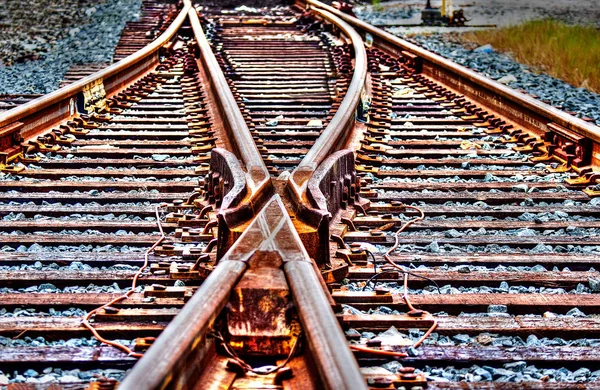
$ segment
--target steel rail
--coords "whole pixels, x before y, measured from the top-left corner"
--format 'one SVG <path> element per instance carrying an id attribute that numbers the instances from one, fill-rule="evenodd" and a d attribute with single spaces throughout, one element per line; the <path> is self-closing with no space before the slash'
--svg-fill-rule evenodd
<path id="1" fill-rule="evenodd" d="M 351 39 L 355 55 L 354 72 L 347 91 L 338 109 L 328 125 L 299 164 L 297 169 L 308 167 L 314 169 L 345 140 L 345 136 L 351 135 L 350 129 L 354 122 L 355 114 L 356 109 L 360 101 L 360 96 L 366 81 L 367 69 L 367 56 L 363 41 L 359 34 L 347 23 L 329 12 L 318 8 L 312 8 L 316 13 L 336 26 L 347 36 Z"/>
<path id="2" fill-rule="evenodd" d="M 299 164 L 290 175 L 287 184 L 287 189 L 300 221 L 310 227 L 304 232 L 303 239 L 309 250 L 311 256 L 319 266 L 331 269 L 329 249 L 329 222 L 336 211 L 335 207 L 330 209 L 326 202 L 315 203 L 307 193 L 308 189 L 308 183 L 325 159 L 345 144 L 348 138 L 352 135 L 355 122 L 355 114 L 367 78 L 367 56 L 363 41 L 359 34 L 349 25 L 329 12 L 313 7 L 314 12 L 341 30 L 343 34 L 350 38 L 355 55 L 354 70 L 348 89 L 337 111 L 328 125 Z M 334 193 L 327 191 L 327 195 L 331 195 L 332 204 L 339 204 L 338 194 L 341 197 L 347 183 L 344 177 L 340 182 L 332 178 L 332 182 L 326 184 L 331 190 L 331 183 L 336 182 Z"/>
<path id="3" fill-rule="evenodd" d="M 187 16 L 191 4 L 190 0 L 185 0 L 183 8 L 173 22 L 163 34 L 146 47 L 120 61 L 64 87 L 0 114 L 0 129 L 18 121 L 23 122 L 22 133 L 25 137 L 33 135 L 27 132 L 41 126 L 47 128 L 76 114 L 72 110 L 76 96 L 83 91 L 85 87 L 91 83 L 102 80 L 108 97 L 130 81 L 149 71 L 154 64 L 158 63 L 158 51 L 166 43 L 173 38 Z"/>
<path id="4" fill-rule="evenodd" d="M 347 341 L 333 312 L 319 280 L 321 276 L 316 273 L 310 259 L 306 261 L 297 261 L 287 262 L 284 266 L 284 270 L 288 279 L 308 343 L 324 386 L 328 389 L 360 389 L 367 388 L 357 363 L 348 347 Z"/>
<path id="5" fill-rule="evenodd" d="M 187 14 L 200 52 L 200 60 L 210 81 L 214 95 L 214 99 L 222 117 L 227 134 L 237 152 L 237 156 L 241 157 L 246 169 L 244 173 L 235 155 L 230 155 L 225 165 L 214 164 L 214 172 L 221 177 L 228 176 L 236 176 L 242 179 L 237 187 L 232 189 L 228 194 L 224 195 L 218 215 L 219 231 L 218 256 L 224 254 L 236 238 L 236 234 L 232 232 L 235 228 L 255 216 L 273 191 L 273 187 L 269 172 L 255 143 L 247 124 L 201 26 L 196 9 L 192 7 Z"/>
<path id="6" fill-rule="evenodd" d="M 385 49 L 398 53 L 406 51 L 418 56 L 423 62 L 423 74 L 431 76 L 436 80 L 450 85 L 461 93 L 476 100 L 478 104 L 486 105 L 495 111 L 516 122 L 526 128 L 548 131 L 548 123 L 553 122 L 569 129 L 596 142 L 600 142 L 600 128 L 581 119 L 575 117 L 536 99 L 497 82 L 441 56 L 420 47 L 383 30 L 342 12 L 317 0 L 298 0 L 298 4 L 307 4 L 314 8 L 326 10 L 347 22 L 363 34 L 368 33 L 374 38 L 374 43 Z"/>
<path id="7" fill-rule="evenodd" d="M 136 390 L 145 389 L 186 388 L 183 384 L 191 380 L 194 375 L 196 366 L 188 362 L 199 364 L 202 359 L 196 359 L 193 354 L 202 355 L 206 342 L 206 335 L 217 317 L 226 305 L 232 290 L 242 275 L 246 267 L 245 262 L 234 260 L 223 260 L 211 273 L 173 321 L 169 324 L 131 371 L 118 388 Z"/>
<path id="8" fill-rule="evenodd" d="M 355 120 L 355 112 L 360 100 L 360 96 L 365 84 L 367 72 L 367 57 L 362 38 L 351 26 L 330 12 L 314 7 L 313 11 L 336 26 L 347 36 L 351 39 L 355 55 L 354 73 L 350 84 L 342 102 L 336 113 L 326 128 L 297 167 L 293 171 L 289 178 L 287 187 L 299 211 L 308 210 L 313 208 L 305 194 L 308 180 L 325 158 L 338 149 L 352 133 L 351 129 Z M 329 215 L 329 210 L 319 210 L 315 213 L 320 215 L 316 219 L 322 219 L 322 215 Z"/>
<path id="9" fill-rule="evenodd" d="M 248 172 L 253 172 L 257 170 L 264 172 L 268 178 L 268 170 L 256 145 L 241 111 L 212 50 L 208 41 L 205 36 L 196 11 L 193 7 L 188 12 L 189 19 L 201 52 L 201 58 L 210 76 L 210 80 L 216 92 L 221 111 L 226 119 L 230 137 L 235 140 L 238 152 L 245 164 Z"/>
<path id="10" fill-rule="evenodd" d="M 293 298 L 308 345 L 303 354 L 310 354 L 310 360 L 317 371 L 319 388 L 334 389 L 367 389 L 366 384 L 333 311 L 313 265 L 279 195 L 274 195 L 223 258 L 187 304 L 157 339 L 121 384 L 120 389 L 161 389 L 198 388 L 202 377 L 219 378 L 219 374 L 207 372 L 213 369 L 207 364 L 214 346 L 209 346 L 214 340 L 207 337 L 215 320 L 227 304 L 234 288 L 247 269 L 255 270 L 277 264 L 282 268 Z M 262 315 L 269 316 L 269 310 Z"/>

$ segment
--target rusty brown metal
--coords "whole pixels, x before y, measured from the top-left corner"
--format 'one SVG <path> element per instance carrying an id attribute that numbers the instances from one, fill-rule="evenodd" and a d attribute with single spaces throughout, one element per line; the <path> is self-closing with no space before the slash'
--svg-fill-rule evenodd
<path id="1" fill-rule="evenodd" d="M 324 388 L 331 389 L 356 389 L 367 388 L 358 366 L 349 349 L 344 335 L 331 310 L 326 296 L 321 288 L 318 280 L 320 276 L 316 274 L 311 264 L 307 262 L 289 262 L 284 265 L 284 269 L 289 282 L 308 343 L 311 354 L 315 360 L 315 364 L 323 381 Z"/>
<path id="2" fill-rule="evenodd" d="M 55 125 L 72 117 L 76 114 L 76 103 L 77 95 L 81 93 L 86 86 L 100 80 L 103 84 L 108 98 L 119 91 L 125 86 L 150 71 L 158 62 L 159 50 L 174 37 L 186 18 L 188 11 L 191 7 L 191 3 L 186 0 L 183 8 L 177 17 L 165 32 L 150 44 L 132 55 L 102 70 L 53 92 L 38 98 L 0 114 L 0 129 L 6 128 L 10 125 L 17 122 L 23 123 L 18 132 L 18 136 L 13 132 L 3 133 L 2 137 L 11 137 L 10 144 L 17 146 L 20 139 L 28 139 L 40 134 Z M 18 153 L 17 148 L 12 153 Z M 3 144 L 6 141 L 0 140 Z"/>
<path id="3" fill-rule="evenodd" d="M 257 186 L 264 182 L 268 176 L 263 177 L 263 173 L 268 172 L 262 157 L 255 144 L 247 124 L 223 73 L 211 48 L 203 32 L 196 10 L 192 8 L 188 13 L 190 22 L 199 48 L 201 52 L 201 59 L 210 76 L 211 82 L 214 86 L 220 108 L 227 122 L 229 133 L 232 139 L 234 139 L 236 144 L 238 153 L 246 166 Z"/>
<path id="4" fill-rule="evenodd" d="M 294 380 L 293 371 L 315 370 L 312 385 L 302 382 L 308 388 L 345 389 L 366 389 L 366 385 L 353 356 L 346 344 L 344 334 L 334 314 L 320 280 L 279 195 L 274 195 L 224 256 L 217 266 L 179 314 L 158 338 L 121 385 L 125 389 L 189 389 L 216 383 L 234 385 L 236 377 L 262 384 L 267 380 L 288 382 Z M 257 355 L 283 358 L 289 354 L 289 358 L 296 358 L 290 377 L 278 376 L 275 371 L 265 378 L 244 376 L 252 357 Z M 215 339 L 207 337 L 209 330 L 219 334 L 221 346 L 215 345 Z M 305 335 L 306 347 L 295 348 L 301 333 Z M 230 355 L 228 351 L 235 350 L 236 356 Z M 293 354 L 300 354 L 301 360 Z M 211 362 L 223 362 L 216 365 Z"/>
<path id="5" fill-rule="evenodd" d="M 287 187 L 296 208 L 300 221 L 306 225 L 300 232 L 303 241 L 310 255 L 316 262 L 319 267 L 329 270 L 333 268 L 330 262 L 328 246 L 329 236 L 329 221 L 331 217 L 331 211 L 336 212 L 337 210 L 328 210 L 324 204 L 316 204 L 307 197 L 307 187 L 310 179 L 319 165 L 333 152 L 346 142 L 352 131 L 355 121 L 355 113 L 360 100 L 360 96 L 365 84 L 367 68 L 366 53 L 362 39 L 349 25 L 329 12 L 318 9 L 313 9 L 317 14 L 340 29 L 352 42 L 355 56 L 354 71 L 351 82 L 340 106 L 331 121 L 304 158 L 290 176 Z M 325 194 L 336 196 L 328 190 Z"/>
<path id="6" fill-rule="evenodd" d="M 231 291 L 245 270 L 246 266 L 242 261 L 222 261 L 213 271 L 175 319 L 169 324 L 134 368 L 120 385 L 120 389 L 172 389 L 191 388 L 187 384 L 199 376 L 199 368 L 208 363 L 204 359 L 210 355 L 207 351 L 214 347 L 214 340 L 206 338 L 207 334 L 219 314 L 228 302 Z"/>
<path id="7" fill-rule="evenodd" d="M 233 185 L 232 178 L 236 178 L 236 184 L 228 195 L 221 194 L 223 198 L 218 216 L 219 228 L 218 257 L 222 256 L 239 236 L 244 228 L 244 224 L 253 218 L 273 191 L 270 175 L 254 141 L 244 118 L 202 29 L 196 10 L 191 8 L 188 14 L 196 42 L 200 51 L 200 59 L 208 75 L 216 95 L 216 100 L 224 120 L 224 126 L 238 153 L 245 165 L 245 173 L 233 153 L 225 157 L 224 151 L 218 151 L 217 161 L 213 164 L 211 159 L 211 170 L 207 182 L 211 181 L 217 176 L 229 182 L 229 186 Z M 242 189 L 242 179 L 244 188 Z"/>
<path id="8" fill-rule="evenodd" d="M 350 150 L 342 150 L 332 154 L 322 163 L 307 181 L 304 202 L 300 203 L 298 213 L 303 221 L 316 229 L 315 238 L 311 247 L 311 255 L 323 270 L 323 276 L 328 283 L 333 282 L 343 275 L 341 268 L 346 269 L 345 264 L 333 264 L 330 255 L 329 243 L 330 235 L 330 223 L 341 210 L 345 209 L 350 205 L 356 205 L 367 209 L 368 201 L 359 197 L 360 187 L 360 181 L 356 174 L 354 153 Z"/>
<path id="9" fill-rule="evenodd" d="M 375 46 L 400 56 L 405 52 L 417 56 L 410 59 L 421 66 L 423 74 L 449 86 L 480 104 L 489 107 L 493 112 L 498 113 L 517 123 L 528 130 L 548 131 L 548 123 L 555 123 L 591 139 L 596 142 L 600 142 L 600 129 L 596 126 L 577 118 L 549 105 L 488 78 L 454 62 L 424 49 L 383 30 L 344 13 L 317 0 L 297 0 L 298 5 L 309 5 L 326 10 L 334 14 L 348 23 L 362 34 L 367 33 L 371 35 Z"/>
<path id="10" fill-rule="evenodd" d="M 345 142 L 345 138 L 350 134 L 354 123 L 355 113 L 360 101 L 360 96 L 365 84 L 367 71 L 367 57 L 365 48 L 362 39 L 354 29 L 348 24 L 329 12 L 315 7 L 313 11 L 326 20 L 332 23 L 338 28 L 351 40 L 354 53 L 354 69 L 351 82 L 345 95 L 335 115 L 301 162 L 298 166 L 299 168 L 308 167 L 315 169 L 321 162 L 341 145 Z"/>

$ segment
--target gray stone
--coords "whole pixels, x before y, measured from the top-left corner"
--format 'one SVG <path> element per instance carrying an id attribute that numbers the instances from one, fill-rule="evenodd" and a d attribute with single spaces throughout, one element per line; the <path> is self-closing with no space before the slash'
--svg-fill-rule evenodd
<path id="1" fill-rule="evenodd" d="M 375 333 L 371 332 L 363 332 L 362 335 L 362 337 L 369 340 L 374 338 L 376 337 Z"/>
<path id="2" fill-rule="evenodd" d="M 594 292 L 600 292 L 600 280 L 598 279 L 593 278 L 589 278 L 588 281 L 590 289 Z"/>
<path id="3" fill-rule="evenodd" d="M 39 373 L 36 371 L 32 369 L 28 369 L 22 374 L 26 377 L 34 377 L 39 376 Z"/>
<path id="4" fill-rule="evenodd" d="M 164 154 L 153 154 L 152 157 L 153 160 L 156 161 L 161 162 L 166 160 L 171 156 Z"/>
<path id="5" fill-rule="evenodd" d="M 49 383 L 57 381 L 55 377 L 53 375 L 49 375 L 47 374 L 38 379 L 39 383 Z"/>
<path id="6" fill-rule="evenodd" d="M 563 211 L 558 210 L 554 212 L 554 213 L 557 217 L 565 219 L 569 217 L 569 214 Z"/>
<path id="7" fill-rule="evenodd" d="M 518 362 L 513 362 L 504 364 L 503 367 L 506 369 L 511 370 L 517 372 L 523 372 L 527 366 L 527 363 L 524 361 L 516 361 Z"/>
<path id="8" fill-rule="evenodd" d="M 438 241 L 432 241 L 427 247 L 430 252 L 434 253 L 438 253 L 440 252 L 440 248 L 438 243 L 436 242 Z"/>
<path id="9" fill-rule="evenodd" d="M 492 381 L 492 373 L 482 368 L 479 368 L 474 371 L 474 374 L 480 376 L 483 380 L 488 381 Z"/>
<path id="10" fill-rule="evenodd" d="M 177 280 L 174 282 L 174 286 L 177 287 L 185 287 L 185 282 L 184 282 L 181 280 Z"/>
<path id="11" fill-rule="evenodd" d="M 536 232 L 533 230 L 528 228 L 524 228 L 522 229 L 518 229 L 516 233 L 517 236 L 527 237 L 532 236 L 536 236 Z"/>
<path id="12" fill-rule="evenodd" d="M 552 247 L 547 245 L 545 245 L 542 243 L 538 243 L 535 247 L 531 249 L 531 252 L 536 253 L 548 253 L 552 252 Z"/>
<path id="13" fill-rule="evenodd" d="M 485 182 L 489 182 L 498 181 L 498 178 L 492 174 L 488 172 L 485 176 L 483 180 Z"/>
<path id="14" fill-rule="evenodd" d="M 458 238 L 464 236 L 464 233 L 462 233 L 454 229 L 451 229 L 445 232 L 445 236 L 449 238 Z"/>
<path id="15" fill-rule="evenodd" d="M 508 309 L 506 305 L 489 305 L 487 309 L 487 312 L 490 313 L 507 313 L 508 311 Z"/>
<path id="16" fill-rule="evenodd" d="M 391 361 L 387 363 L 382 365 L 383 368 L 393 373 L 397 373 L 400 368 L 403 368 L 403 365 L 397 361 Z"/>
<path id="17" fill-rule="evenodd" d="M 588 377 L 591 375 L 591 371 L 587 368 L 584 367 L 577 370 L 573 373 L 573 377 Z"/>
<path id="18" fill-rule="evenodd" d="M 457 334 L 452 337 L 452 339 L 458 343 L 463 344 L 469 343 L 471 342 L 471 338 L 469 335 L 465 334 Z"/>
<path id="19" fill-rule="evenodd" d="M 511 377 L 515 375 L 516 374 L 512 371 L 505 369 L 501 368 L 497 368 L 499 369 L 494 370 L 493 376 L 497 378 L 498 379 L 501 377 Z"/>
<path id="20" fill-rule="evenodd" d="M 379 306 L 379 312 L 389 315 L 392 314 L 393 310 L 390 308 L 385 306 L 381 306 L 380 308 Z"/>
<path id="21" fill-rule="evenodd" d="M 26 380 L 26 378 L 22 375 L 17 375 L 14 377 L 14 381 L 20 383 L 25 382 Z"/>
<path id="22" fill-rule="evenodd" d="M 509 84 L 517 82 L 517 78 L 514 75 L 510 74 L 509 74 L 497 80 L 499 83 L 504 84 Z"/>
<path id="23" fill-rule="evenodd" d="M 540 343 L 536 335 L 529 335 L 527 339 L 526 345 L 529 347 L 534 347 L 539 346 Z"/>
<path id="24" fill-rule="evenodd" d="M 57 291 L 58 289 L 53 284 L 47 283 L 42 283 L 44 284 L 40 284 L 38 288 L 40 292 L 45 290 L 48 291 Z"/>
<path id="25" fill-rule="evenodd" d="M 577 308 L 574 308 L 570 310 L 565 314 L 568 316 L 576 317 L 580 318 L 587 317 L 582 311 Z"/>
<path id="26" fill-rule="evenodd" d="M 484 45 L 480 46 L 473 50 L 473 52 L 478 53 L 491 53 L 494 51 L 492 46 L 489 44 Z"/>
<path id="27" fill-rule="evenodd" d="M 527 184 L 519 184 L 514 186 L 510 189 L 514 192 L 522 192 L 526 193 L 527 192 L 529 188 Z"/>
<path id="28" fill-rule="evenodd" d="M 80 382 L 80 378 L 76 376 L 70 375 L 65 375 L 58 378 L 58 379 L 60 383 L 67 383 Z"/>

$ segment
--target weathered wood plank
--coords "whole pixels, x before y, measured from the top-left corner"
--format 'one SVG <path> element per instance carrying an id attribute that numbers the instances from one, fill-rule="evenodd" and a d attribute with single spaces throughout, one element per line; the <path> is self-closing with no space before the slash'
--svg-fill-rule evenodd
<path id="1" fill-rule="evenodd" d="M 132 177 L 144 177 L 167 178 L 171 179 L 196 175 L 194 169 L 134 169 L 112 170 L 86 168 L 74 169 L 66 169 L 62 168 L 56 169 L 41 169 L 35 169 L 25 170 L 19 173 L 20 176 L 26 177 L 50 179 L 58 179 L 69 176 L 82 176 L 105 177 L 113 178 Z"/>
<path id="2" fill-rule="evenodd" d="M 527 271 L 518 272 L 502 271 L 471 271 L 467 273 L 455 271 L 433 270 L 424 270 L 412 269 L 412 273 L 435 280 L 440 285 L 445 285 L 447 284 L 455 286 L 479 285 L 483 284 L 492 287 L 497 287 L 503 280 L 512 285 L 542 286 L 552 288 L 562 287 L 563 288 L 573 288 L 579 283 L 587 284 L 590 278 L 600 278 L 600 272 L 596 271 L 579 271 L 565 272 L 545 271 L 541 272 Z M 350 267 L 349 279 L 358 280 L 366 280 L 375 275 L 373 267 Z M 414 288 L 421 287 L 432 283 L 422 279 L 409 276 L 409 287 Z M 377 279 L 379 281 L 398 281 L 401 277 L 397 274 L 387 274 Z M 389 267 L 384 267 L 384 269 L 394 269 Z M 378 271 L 382 270 L 381 266 Z"/>
<path id="3" fill-rule="evenodd" d="M 534 265 L 538 264 L 548 266 L 554 266 L 593 265 L 600 264 L 600 259 L 595 255 L 589 255 L 565 253 L 543 254 L 455 254 L 451 253 L 431 254 L 424 253 L 406 255 L 398 253 L 390 256 L 395 262 L 401 264 L 412 263 L 417 264 L 450 264 L 495 265 Z"/>
<path id="4" fill-rule="evenodd" d="M 600 362 L 600 350 L 595 347 L 567 347 L 563 346 L 551 347 L 510 347 L 476 346 L 461 345 L 457 346 L 437 346 L 423 345 L 418 348 L 419 356 L 403 358 L 401 363 L 423 362 L 461 364 L 483 364 L 488 363 L 499 364 L 517 361 L 526 361 L 531 364 L 540 363 L 573 363 L 586 364 Z M 362 365 L 368 362 L 375 363 L 379 359 L 366 353 L 354 351 L 355 355 Z M 404 351 L 405 347 L 386 347 L 382 349 Z"/>
<path id="5" fill-rule="evenodd" d="M 468 235 L 457 238 L 449 238 L 441 233 L 437 234 L 421 235 L 401 236 L 401 244 L 406 245 L 412 244 L 425 246 L 435 241 L 440 245 L 446 244 L 455 245 L 471 245 L 482 246 L 494 244 L 499 245 L 506 245 L 516 247 L 525 247 L 530 248 L 542 243 L 546 245 L 584 245 L 595 246 L 600 245 L 600 236 L 591 236 L 587 237 L 573 236 L 527 236 L 495 235 L 480 235 L 474 236 Z M 366 242 L 390 245 L 394 244 L 393 232 L 388 235 L 373 236 L 368 232 L 349 232 L 344 235 L 345 242 Z"/>
<path id="6" fill-rule="evenodd" d="M 580 295 L 576 294 L 505 294 L 482 293 L 474 294 L 410 295 L 410 301 L 415 307 L 432 312 L 443 311 L 451 313 L 470 312 L 486 312 L 489 305 L 508 305 L 508 312 L 512 314 L 541 314 L 547 311 L 563 314 L 572 308 L 577 307 L 587 314 L 600 313 L 600 300 L 597 295 L 587 294 Z M 407 306 L 400 294 L 377 294 L 373 292 L 363 292 L 343 291 L 335 290 L 332 295 L 337 304 L 347 304 L 358 309 L 365 310 L 383 305 L 401 311 L 405 311 Z"/>
<path id="7" fill-rule="evenodd" d="M 476 334 L 486 332 L 525 336 L 532 334 L 545 337 L 558 336 L 581 337 L 597 337 L 600 327 L 600 319 L 593 317 L 582 318 L 564 317 L 556 317 L 550 318 L 521 316 L 509 317 L 449 317 L 436 317 L 438 324 L 437 332 L 443 334 L 457 334 L 461 333 Z M 367 329 L 371 331 L 378 330 L 386 330 L 393 326 L 401 330 L 407 330 L 413 328 L 427 328 L 431 325 L 431 321 L 415 320 L 407 323 L 404 316 L 400 317 L 392 315 L 385 315 L 373 314 L 371 315 L 339 315 L 338 319 L 344 328 Z"/>
<path id="8" fill-rule="evenodd" d="M 475 221 L 471 220 L 451 221 L 437 221 L 425 220 L 411 226 L 411 231 L 415 231 L 427 229 L 437 231 L 441 230 L 444 231 L 452 229 L 458 230 L 475 229 L 483 228 L 487 230 L 503 230 L 522 229 L 526 228 L 534 230 L 559 229 L 565 228 L 569 226 L 584 228 L 600 228 L 600 221 L 554 221 L 538 223 L 534 221 Z M 404 223 L 404 222 L 396 218 L 392 219 L 382 219 L 374 217 L 357 217 L 352 221 L 357 228 L 376 228 L 393 222 L 395 227 L 387 230 L 392 232 Z"/>
<path id="9" fill-rule="evenodd" d="M 512 348 L 492 347 L 447 346 L 443 347 L 429 346 L 425 345 L 418 348 L 419 356 L 401 359 L 403 363 L 409 363 L 426 361 L 437 362 L 448 362 L 477 364 L 488 363 L 496 364 L 517 361 L 526 361 L 530 363 L 542 362 L 546 363 L 567 361 L 582 363 L 594 363 L 600 361 L 600 351 L 593 347 L 544 347 L 534 348 L 516 347 Z M 77 364 L 94 363 L 122 363 L 126 362 L 135 363 L 137 359 L 130 357 L 125 353 L 115 348 L 109 346 L 87 347 L 54 346 L 52 347 L 8 347 L 0 348 L 0 364 L 31 363 L 73 363 Z M 359 361 L 364 364 L 370 362 L 376 364 L 376 359 L 369 359 L 369 355 L 361 352 L 353 352 Z"/>
<path id="10" fill-rule="evenodd" d="M 600 318 L 591 317 L 583 318 L 562 317 L 550 318 L 518 316 L 512 317 L 450 317 L 436 317 L 439 323 L 436 332 L 447 335 L 463 333 L 474 335 L 485 332 L 527 337 L 531 334 L 535 334 L 541 337 L 584 337 L 597 336 L 600 329 Z M 81 324 L 81 318 L 75 317 L 19 317 L 13 318 L 1 317 L 0 322 L 0 334 L 17 334 L 21 331 L 26 330 L 33 333 L 47 333 L 57 336 L 63 333 L 89 332 Z M 338 319 L 345 329 L 352 328 L 360 330 L 381 331 L 386 330 L 393 326 L 402 331 L 414 328 L 426 329 L 431 325 L 430 321 L 415 320 L 408 323 L 393 315 L 340 315 Z M 127 322 L 99 321 L 94 324 L 100 330 L 116 332 L 146 331 L 163 329 L 166 323 L 151 324 L 132 321 Z"/>
<path id="11" fill-rule="evenodd" d="M 25 307 L 38 307 L 42 312 L 45 308 L 72 307 L 76 307 L 85 309 L 98 307 L 122 295 L 114 293 L 42 293 L 30 294 L 15 293 L 11 294 L 0 294 L 0 307 L 8 308 Z M 183 298 L 157 298 L 151 302 L 145 302 L 143 293 L 133 293 L 126 299 L 112 306 L 120 308 L 123 307 L 129 308 L 133 307 L 140 308 L 181 307 L 185 304 Z"/>

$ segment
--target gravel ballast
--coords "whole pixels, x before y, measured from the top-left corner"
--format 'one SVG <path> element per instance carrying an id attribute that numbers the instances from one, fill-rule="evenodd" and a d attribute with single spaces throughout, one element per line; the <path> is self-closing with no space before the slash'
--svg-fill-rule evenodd
<path id="1" fill-rule="evenodd" d="M 50 23 L 49 28 L 56 31 L 44 38 L 41 34 L 33 33 L 27 38 L 16 36 L 14 44 L 16 50 L 24 51 L 20 46 L 22 40 L 27 39 L 31 41 L 25 49 L 32 51 L 34 57 L 43 57 L 39 60 L 16 63 L 12 66 L 0 65 L 0 94 L 19 94 L 48 93 L 57 89 L 64 74 L 73 64 L 102 63 L 111 63 L 114 50 L 126 21 L 138 19 L 142 0 L 108 0 L 99 4 L 85 4 L 78 12 L 84 15 L 73 19 L 84 23 L 89 20 L 89 23 L 66 27 Z M 3 63 L 10 63 L 15 60 L 3 52 Z M 64 15 L 67 19 L 74 16 L 66 11 Z"/>
<path id="2" fill-rule="evenodd" d="M 494 80 L 502 81 L 512 88 L 535 96 L 540 100 L 566 111 L 573 112 L 576 116 L 592 118 L 596 123 L 600 123 L 600 95 L 589 91 L 584 88 L 578 88 L 558 79 L 542 73 L 537 73 L 531 68 L 515 61 L 508 55 L 494 51 L 486 52 L 477 49 L 470 50 L 458 43 L 450 41 L 447 37 L 441 34 L 421 35 L 410 37 L 405 36 L 400 28 L 390 28 L 389 31 L 459 64 L 472 69 Z"/>

